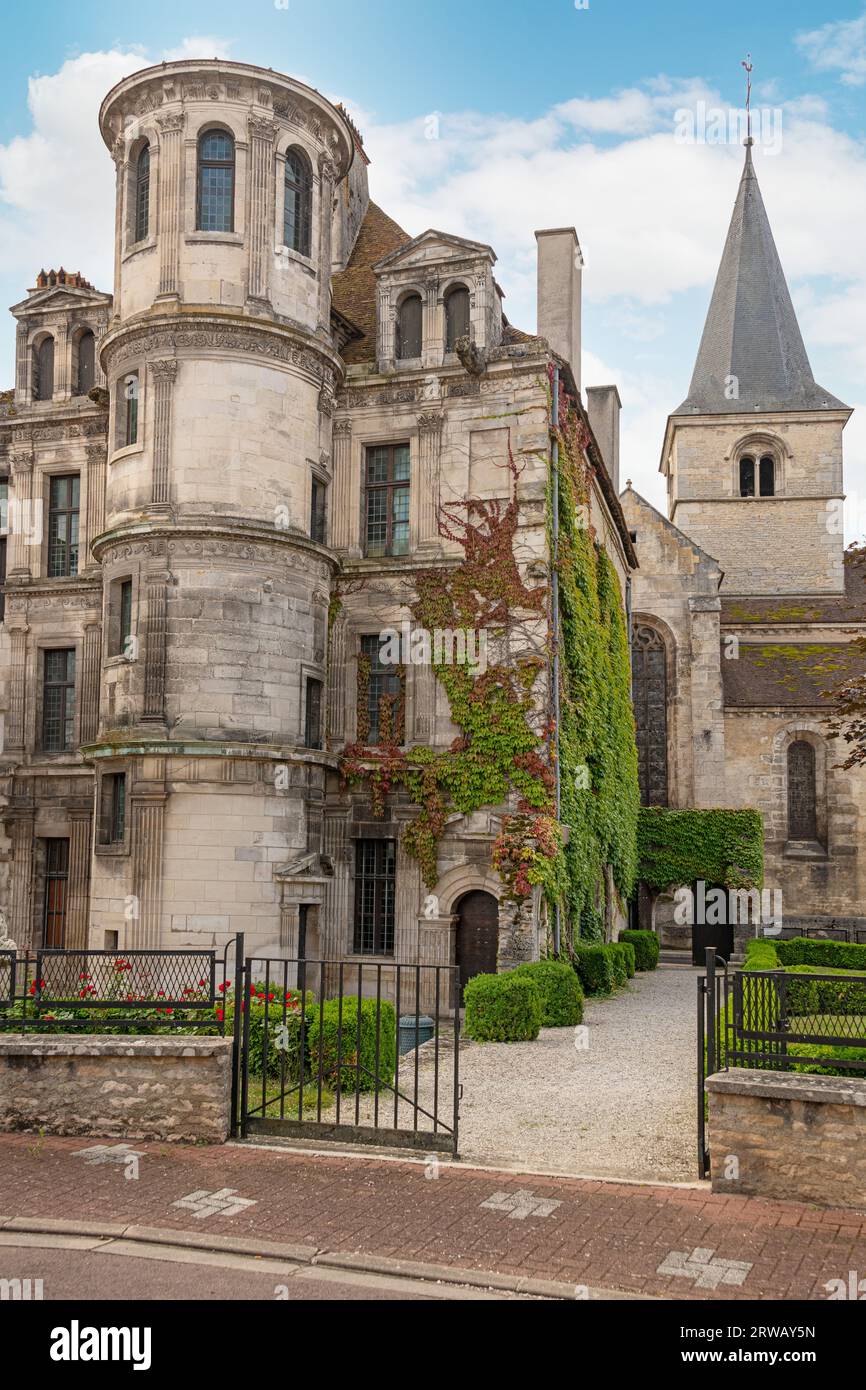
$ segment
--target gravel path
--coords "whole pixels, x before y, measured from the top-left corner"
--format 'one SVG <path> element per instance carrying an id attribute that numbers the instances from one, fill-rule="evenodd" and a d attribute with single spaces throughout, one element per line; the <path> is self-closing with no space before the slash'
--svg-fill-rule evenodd
<path id="1" fill-rule="evenodd" d="M 491 1158 L 576 1174 L 649 1180 L 696 1180 L 697 1174 L 695 1123 L 695 970 L 662 964 L 656 971 L 635 976 L 626 990 L 607 1000 L 586 1002 L 587 1050 L 576 1050 L 573 1029 L 544 1029 L 535 1043 L 470 1045 L 460 1056 L 461 1102 L 460 1152 L 465 1158 Z"/>

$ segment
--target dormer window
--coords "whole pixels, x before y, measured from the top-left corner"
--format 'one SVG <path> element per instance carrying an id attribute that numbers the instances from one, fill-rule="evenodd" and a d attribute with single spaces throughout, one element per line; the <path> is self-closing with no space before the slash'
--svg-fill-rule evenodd
<path id="1" fill-rule="evenodd" d="M 445 340 L 446 351 L 455 352 L 458 339 L 470 333 L 470 300 L 468 288 L 461 285 L 456 285 L 447 291 L 445 297 L 445 323 L 446 327 Z"/>
<path id="2" fill-rule="evenodd" d="M 95 338 L 93 332 L 86 329 L 77 340 L 77 366 L 75 395 L 84 396 L 91 390 L 95 383 Z"/>
<path id="3" fill-rule="evenodd" d="M 34 399 L 41 401 L 47 401 L 52 400 L 54 388 L 54 341 L 52 337 L 46 336 L 34 351 L 34 387 L 33 391 Z"/>
<path id="4" fill-rule="evenodd" d="M 419 294 L 410 294 L 401 303 L 398 315 L 396 341 L 396 357 L 400 360 L 421 358 L 422 348 L 422 300 Z"/>

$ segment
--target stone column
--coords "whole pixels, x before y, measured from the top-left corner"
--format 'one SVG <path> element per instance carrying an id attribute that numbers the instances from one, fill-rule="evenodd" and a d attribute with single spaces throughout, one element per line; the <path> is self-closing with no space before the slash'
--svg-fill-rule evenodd
<path id="1" fill-rule="evenodd" d="M 85 626 L 82 662 L 82 672 L 80 690 L 80 743 L 85 745 L 94 741 L 98 734 L 101 660 L 101 628 L 99 622 L 92 622 Z"/>
<path id="2" fill-rule="evenodd" d="M 42 539 L 43 523 L 42 508 L 34 505 L 32 493 L 34 455 L 28 452 L 22 452 L 11 455 L 11 481 L 13 494 L 9 501 L 9 535 L 7 569 L 7 577 L 30 577 L 33 568 L 32 557 L 34 544 L 38 558 Z"/>
<path id="3" fill-rule="evenodd" d="M 330 524 L 331 544 L 335 550 L 348 550 L 356 536 L 357 520 L 352 511 L 352 422 L 348 418 L 334 421 L 332 437 L 332 463 L 333 473 Z"/>
<path id="4" fill-rule="evenodd" d="M 377 331 L 377 359 L 379 371 L 383 372 L 393 368 L 395 363 L 395 312 L 392 307 L 390 288 L 381 284 L 378 291 Z"/>
<path id="5" fill-rule="evenodd" d="M 168 507 L 170 499 L 170 478 L 169 474 L 172 418 L 172 396 L 178 369 L 178 359 L 167 359 L 149 362 L 149 366 L 154 389 L 153 468 L 151 506 L 162 510 Z"/>
<path id="6" fill-rule="evenodd" d="M 25 741 L 27 635 L 30 629 L 26 624 L 9 628 L 7 621 L 7 628 L 10 633 L 10 691 L 9 716 L 6 737 L 6 751 L 23 750 Z"/>
<path id="7" fill-rule="evenodd" d="M 166 795 L 159 793 L 133 799 L 131 833 L 133 895 L 137 900 L 137 917 L 133 918 L 131 948 L 136 949 L 154 949 L 159 947 L 163 867 L 163 839 Z"/>
<path id="8" fill-rule="evenodd" d="M 329 636 L 327 713 L 328 721 L 328 746 L 344 742 L 346 737 L 345 726 L 345 693 L 347 625 L 344 619 L 338 616 L 332 624 Z"/>
<path id="9" fill-rule="evenodd" d="M 86 949 L 88 945 L 89 925 L 91 847 L 92 833 L 92 811 L 70 813 L 69 888 L 69 896 L 65 935 L 65 944 L 67 948 Z"/>
<path id="10" fill-rule="evenodd" d="M 439 293 L 439 279 L 434 275 L 425 280 L 424 285 L 425 295 L 423 311 L 423 343 L 422 354 L 424 366 L 441 366 L 444 353 L 444 345 L 438 309 Z"/>
<path id="11" fill-rule="evenodd" d="M 104 443 L 86 445 L 87 472 L 86 553 L 87 558 L 84 568 L 88 571 L 100 570 L 100 565 L 91 557 L 91 548 L 93 541 L 104 529 L 106 476 L 106 447 Z"/>
<path id="12" fill-rule="evenodd" d="M 10 934 L 21 951 L 33 946 L 32 898 L 33 891 L 34 811 L 7 813 L 10 826 L 12 844 Z"/>
<path id="13" fill-rule="evenodd" d="M 182 226 L 183 182 L 183 132 L 185 117 L 183 113 L 169 113 L 155 118 L 160 131 L 159 170 L 159 206 L 158 215 L 160 258 L 159 298 L 179 296 L 179 245 Z"/>
<path id="14" fill-rule="evenodd" d="M 167 591 L 169 576 L 164 570 L 145 575 L 146 595 L 144 697 L 143 719 L 164 722 L 165 718 L 165 677 L 166 653 Z"/>
<path id="15" fill-rule="evenodd" d="M 418 418 L 420 445 L 420 459 L 418 541 L 420 546 L 439 547 L 438 516 L 440 489 L 440 473 L 441 445 L 444 417 L 440 412 L 421 413 Z"/>
<path id="16" fill-rule="evenodd" d="M 335 165 L 325 156 L 319 156 L 320 206 L 318 280 L 319 278 L 318 328 L 327 335 L 330 335 L 331 284 L 331 236 L 333 205 L 333 193 L 336 176 Z"/>
<path id="17" fill-rule="evenodd" d="M 269 304 L 269 271 L 274 245 L 274 152 L 275 126 L 273 121 L 252 115 L 248 119 L 249 138 L 248 211 L 249 241 L 249 297 Z"/>

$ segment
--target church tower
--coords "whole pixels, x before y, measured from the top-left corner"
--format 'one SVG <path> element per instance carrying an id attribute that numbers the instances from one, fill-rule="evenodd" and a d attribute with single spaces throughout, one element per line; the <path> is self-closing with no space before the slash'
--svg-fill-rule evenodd
<path id="1" fill-rule="evenodd" d="M 687 398 L 668 419 L 660 468 L 667 478 L 670 520 L 721 564 L 724 594 L 837 594 L 844 591 L 842 504 L 842 431 L 852 411 L 814 380 L 758 184 L 750 137 L 746 142 L 745 164 Z"/>

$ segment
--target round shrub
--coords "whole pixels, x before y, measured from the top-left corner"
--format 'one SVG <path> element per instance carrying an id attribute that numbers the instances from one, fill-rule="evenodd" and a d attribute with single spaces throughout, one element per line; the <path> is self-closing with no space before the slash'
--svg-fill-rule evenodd
<path id="1" fill-rule="evenodd" d="M 655 932 L 649 930 L 635 929 L 628 929 L 620 933 L 619 941 L 632 944 L 635 954 L 635 964 L 637 972 L 652 971 L 658 966 L 660 951 L 659 939 Z"/>
<path id="2" fill-rule="evenodd" d="M 541 1028 L 543 1013 L 542 995 L 536 982 L 524 973 L 512 971 L 501 974 L 483 974 L 473 977 L 466 985 L 464 991 L 465 1016 L 464 1029 L 467 1036 L 476 1041 L 523 1041 L 536 1039 Z"/>
<path id="3" fill-rule="evenodd" d="M 574 950 L 574 966 L 583 987 L 585 994 L 590 995 L 612 993 L 617 983 L 614 959 L 606 946 L 599 944 L 583 945 L 576 943 Z"/>
<path id="4" fill-rule="evenodd" d="M 535 982 L 541 994 L 543 1011 L 542 1027 L 560 1027 L 571 1026 L 581 1023 L 583 1015 L 584 992 L 579 979 L 572 967 L 567 963 L 550 959 L 526 964 L 517 967 L 513 974 L 526 976 Z"/>
<path id="5" fill-rule="evenodd" d="M 609 943 L 608 949 L 619 961 L 617 980 L 620 984 L 624 985 L 628 978 L 633 978 L 636 972 L 634 947 L 631 943 L 620 941 Z"/>

